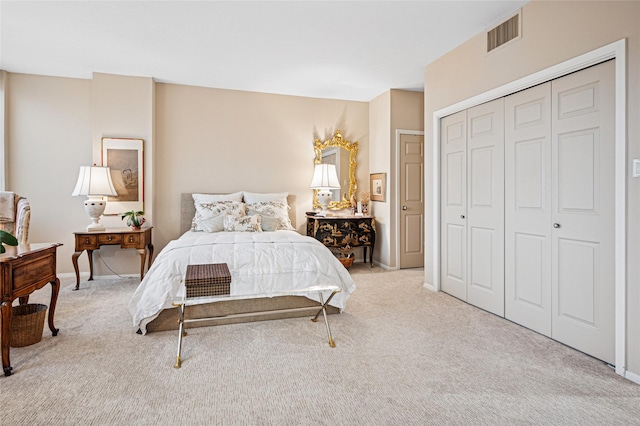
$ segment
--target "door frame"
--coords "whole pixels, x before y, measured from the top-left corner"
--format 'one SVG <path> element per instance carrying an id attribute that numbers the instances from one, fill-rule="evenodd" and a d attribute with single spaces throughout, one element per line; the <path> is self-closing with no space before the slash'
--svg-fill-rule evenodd
<path id="1" fill-rule="evenodd" d="M 615 272 L 615 370 L 618 375 L 634 380 L 627 375 L 626 364 L 626 257 L 626 142 L 627 138 L 626 125 L 626 39 L 622 39 L 509 83 L 434 112 L 432 117 L 433 135 L 432 151 L 433 201 L 433 267 L 432 276 L 428 277 L 425 269 L 425 287 L 434 291 L 440 291 L 440 197 L 440 119 L 446 116 L 498 98 L 503 97 L 528 88 L 566 75 L 611 59 L 615 59 L 615 215 L 615 236 L 614 240 L 615 252 L 614 268 Z M 429 225 L 425 216 L 425 226 Z"/>
<path id="2" fill-rule="evenodd" d="M 394 190 L 395 195 L 394 199 L 396 211 L 394 225 L 396 237 L 395 240 L 395 261 L 396 269 L 400 269 L 400 246 L 401 240 L 400 217 L 399 211 L 397 210 L 400 206 L 401 197 L 400 192 L 400 178 L 401 174 L 400 165 L 400 139 L 402 134 L 424 136 L 425 132 L 420 130 L 416 130 L 396 129 L 395 144 L 395 151 L 396 159 L 394 180 L 395 180 Z M 423 140 L 423 168 L 426 164 L 424 157 L 424 137 Z M 423 228 L 423 243 L 427 244 L 424 237 L 425 231 Z M 423 210 L 423 215 L 426 213 Z"/>

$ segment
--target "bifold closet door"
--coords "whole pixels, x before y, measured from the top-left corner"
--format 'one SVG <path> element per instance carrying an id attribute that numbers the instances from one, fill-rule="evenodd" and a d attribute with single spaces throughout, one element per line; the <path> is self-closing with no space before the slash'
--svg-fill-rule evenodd
<path id="1" fill-rule="evenodd" d="M 614 62 L 609 61 L 506 97 L 505 106 L 505 317 L 515 322 L 612 364 L 615 356 L 614 219 L 614 136 Z"/>
<path id="2" fill-rule="evenodd" d="M 551 337 L 551 225 L 551 82 L 505 97 L 505 310 L 505 317 L 510 320 L 547 336 Z"/>
<path id="3" fill-rule="evenodd" d="M 615 113 L 615 62 L 609 61 L 552 81 L 552 269 L 552 338 L 612 364 L 615 362 L 615 290 L 614 243 L 615 221 L 614 217 Z"/>
<path id="4" fill-rule="evenodd" d="M 467 110 L 467 217 L 467 263 L 468 279 L 467 302 L 500 316 L 504 316 L 504 99 L 500 98 L 480 105 Z"/>
<path id="5" fill-rule="evenodd" d="M 504 136 L 504 99 L 498 99 L 443 118 L 441 122 L 442 206 L 441 250 L 442 290 L 469 303 L 500 316 L 504 315 Z"/>
<path id="6" fill-rule="evenodd" d="M 467 162 L 466 158 L 467 124 L 467 111 L 462 111 L 455 114 L 442 118 L 440 122 L 441 130 L 441 173 L 442 179 L 441 194 L 441 286 L 443 291 L 462 300 L 467 301 L 466 220 L 465 221 L 466 210 Z"/>

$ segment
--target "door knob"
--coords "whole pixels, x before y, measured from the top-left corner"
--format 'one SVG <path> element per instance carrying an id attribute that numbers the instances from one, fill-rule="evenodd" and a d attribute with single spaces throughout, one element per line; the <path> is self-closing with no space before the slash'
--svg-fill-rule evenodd
<path id="1" fill-rule="evenodd" d="M 460 215 L 461 220 L 462 219 L 465 219 L 465 215 Z"/>
<path id="2" fill-rule="evenodd" d="M 407 206 L 402 206 L 402 210 L 407 210 Z"/>
<path id="3" fill-rule="evenodd" d="M 554 223 L 553 226 L 555 228 L 560 228 L 561 225 L 558 223 Z"/>

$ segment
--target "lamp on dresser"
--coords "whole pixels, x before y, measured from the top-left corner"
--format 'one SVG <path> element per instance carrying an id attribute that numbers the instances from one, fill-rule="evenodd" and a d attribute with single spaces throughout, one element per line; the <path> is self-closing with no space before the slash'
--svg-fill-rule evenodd
<path id="1" fill-rule="evenodd" d="M 322 212 L 317 214 L 321 216 L 326 216 L 328 206 L 332 199 L 332 189 L 340 189 L 340 185 L 338 179 L 335 165 L 331 164 L 316 164 L 315 166 L 314 173 L 310 188 L 318 191 L 318 201 L 322 207 Z"/>
<path id="2" fill-rule="evenodd" d="M 109 167 L 89 166 L 81 166 L 75 188 L 71 196 L 88 196 L 84 203 L 85 209 L 93 222 L 86 227 L 88 232 L 104 231 L 105 227 L 99 223 L 100 218 L 105 210 L 107 202 L 103 197 L 118 195 L 114 187 L 111 177 Z"/>

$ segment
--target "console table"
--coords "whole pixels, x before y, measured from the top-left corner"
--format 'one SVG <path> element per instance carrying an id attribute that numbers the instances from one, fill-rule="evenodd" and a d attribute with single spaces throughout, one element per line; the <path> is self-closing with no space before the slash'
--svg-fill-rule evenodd
<path id="1" fill-rule="evenodd" d="M 329 248 L 342 248 L 348 245 L 352 247 L 363 247 L 364 253 L 364 261 L 366 262 L 367 248 L 369 251 L 369 261 L 372 268 L 373 266 L 373 251 L 376 239 L 375 218 L 370 216 L 341 216 L 323 217 L 307 215 L 307 235 L 316 239 Z"/>
<path id="2" fill-rule="evenodd" d="M 28 303 L 29 295 L 49 283 L 51 284 L 52 290 L 48 316 L 48 324 L 53 336 L 57 335 L 59 330 L 54 327 L 54 316 L 60 285 L 56 272 L 56 248 L 63 244 L 55 243 L 36 243 L 16 246 L 5 246 L 6 250 L 0 257 L 0 285 L 2 301 L 1 310 L 2 321 L 1 334 L 1 348 L 3 369 L 5 376 L 11 376 L 12 368 L 10 364 L 10 340 L 12 313 L 12 303 L 18 297 L 21 305 Z"/>
<path id="3" fill-rule="evenodd" d="M 141 259 L 140 268 L 140 278 L 144 278 L 144 268 L 148 249 L 148 268 L 151 267 L 153 255 L 152 234 L 152 227 L 147 227 L 137 230 L 129 228 L 114 228 L 103 231 L 91 232 L 87 231 L 81 232 L 74 232 L 75 238 L 75 251 L 72 257 L 72 262 L 75 270 L 76 280 L 76 285 L 73 290 L 79 290 L 80 278 L 77 259 L 85 249 L 88 255 L 90 272 L 89 281 L 93 280 L 93 260 L 92 253 L 103 245 L 119 245 L 123 249 L 132 248 L 136 249 L 139 254 Z"/>

